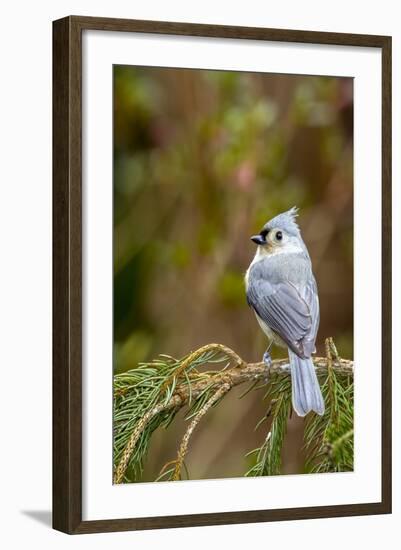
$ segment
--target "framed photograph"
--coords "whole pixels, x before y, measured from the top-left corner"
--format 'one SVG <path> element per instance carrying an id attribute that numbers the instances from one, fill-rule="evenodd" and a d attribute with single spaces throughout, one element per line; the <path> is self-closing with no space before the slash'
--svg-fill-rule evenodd
<path id="1" fill-rule="evenodd" d="M 391 37 L 381 36 L 96 18 L 72 16 L 53 22 L 53 527 L 69 534 L 390 513 L 391 509 Z"/>

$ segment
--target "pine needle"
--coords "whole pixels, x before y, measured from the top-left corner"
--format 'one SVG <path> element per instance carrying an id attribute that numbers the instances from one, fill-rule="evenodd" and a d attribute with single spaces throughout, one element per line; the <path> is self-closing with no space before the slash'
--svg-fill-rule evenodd
<path id="1" fill-rule="evenodd" d="M 163 354 L 153 361 L 139 364 L 137 368 L 114 376 L 114 438 L 113 442 L 115 483 L 140 481 L 143 474 L 143 467 L 153 433 L 160 428 L 168 428 L 183 405 L 187 407 L 185 419 L 191 423 L 204 410 L 218 406 L 225 394 L 218 391 L 224 384 L 231 389 L 234 378 L 239 383 L 250 382 L 240 398 L 261 388 L 266 388 L 267 412 L 256 425 L 255 430 L 259 430 L 266 423 L 267 429 L 260 445 L 245 455 L 252 463 L 245 476 L 277 475 L 281 473 L 281 457 L 286 435 L 288 421 L 292 413 L 290 375 L 282 360 L 276 360 L 271 371 L 262 363 L 245 363 L 235 352 L 220 344 L 210 344 L 180 359 Z M 352 471 L 354 447 L 353 416 L 353 363 L 340 358 L 332 340 L 326 342 L 327 357 L 314 359 L 316 365 L 326 406 L 325 414 L 321 417 L 313 413 L 307 415 L 304 432 L 304 441 L 306 453 L 305 471 L 311 473 Z M 172 461 L 161 471 L 156 481 L 172 479 L 176 476 L 177 461 Z M 216 370 L 198 370 L 209 364 L 222 366 Z M 181 460 L 188 479 L 185 461 Z"/>

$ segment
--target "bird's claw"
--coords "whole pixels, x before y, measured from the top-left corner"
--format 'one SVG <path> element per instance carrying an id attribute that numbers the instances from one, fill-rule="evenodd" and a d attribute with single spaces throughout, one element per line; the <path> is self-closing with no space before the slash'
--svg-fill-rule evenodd
<path id="1" fill-rule="evenodd" d="M 266 351 L 263 356 L 263 362 L 264 362 L 266 366 L 270 367 L 272 363 L 272 359 L 270 353 L 267 351 Z"/>

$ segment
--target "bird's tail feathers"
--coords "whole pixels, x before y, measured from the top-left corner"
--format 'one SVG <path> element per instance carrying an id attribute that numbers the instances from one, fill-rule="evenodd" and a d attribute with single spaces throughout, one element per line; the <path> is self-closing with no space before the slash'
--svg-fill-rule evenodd
<path id="1" fill-rule="evenodd" d="M 292 387 L 292 401 L 293 407 L 298 416 L 302 417 L 312 410 L 319 415 L 323 415 L 325 408 L 324 401 L 316 374 L 314 366 L 310 358 L 306 359 L 299 358 L 295 353 L 289 350 L 289 355 L 291 371 Z"/>

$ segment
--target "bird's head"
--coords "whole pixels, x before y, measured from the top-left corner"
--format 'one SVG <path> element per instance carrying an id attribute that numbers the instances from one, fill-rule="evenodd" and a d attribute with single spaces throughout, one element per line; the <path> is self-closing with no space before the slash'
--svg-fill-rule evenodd
<path id="1" fill-rule="evenodd" d="M 259 234 L 252 236 L 251 240 L 262 248 L 265 254 L 271 254 L 280 252 L 291 251 L 302 248 L 302 240 L 296 218 L 298 214 L 298 209 L 294 207 L 289 210 L 276 216 L 265 224 Z"/>

